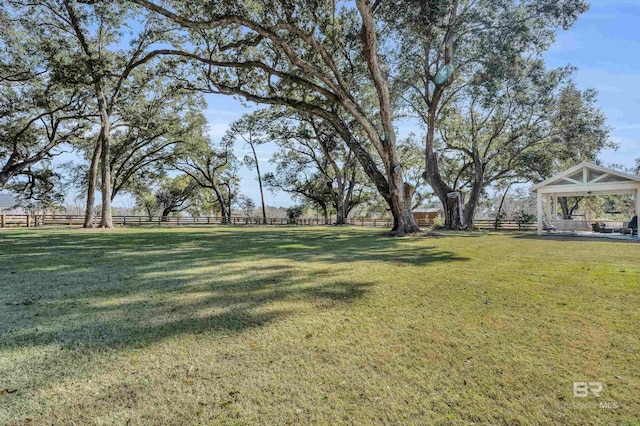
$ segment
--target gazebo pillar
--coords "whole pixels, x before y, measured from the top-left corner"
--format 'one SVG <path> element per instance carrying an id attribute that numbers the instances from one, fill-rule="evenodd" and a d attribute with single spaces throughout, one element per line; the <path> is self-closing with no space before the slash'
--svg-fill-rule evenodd
<path id="1" fill-rule="evenodd" d="M 540 190 L 538 190 L 537 192 L 536 190 L 537 198 L 537 233 L 540 237 L 541 236 L 543 232 L 543 214 L 542 199 L 542 195 Z"/>

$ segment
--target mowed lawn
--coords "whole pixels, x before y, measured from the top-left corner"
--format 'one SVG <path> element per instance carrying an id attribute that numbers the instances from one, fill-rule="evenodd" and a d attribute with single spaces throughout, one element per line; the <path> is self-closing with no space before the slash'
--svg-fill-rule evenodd
<path id="1" fill-rule="evenodd" d="M 69 229 L 0 230 L 0 424 L 132 424 L 136 425 L 299 424 L 638 424 L 640 420 L 640 244 L 606 241 L 539 238 L 529 234 L 451 234 L 397 239 L 383 236 L 380 230 L 322 227 L 190 229 L 120 229 L 110 232 Z M 600 398 L 573 396 L 573 382 L 601 382 Z"/>

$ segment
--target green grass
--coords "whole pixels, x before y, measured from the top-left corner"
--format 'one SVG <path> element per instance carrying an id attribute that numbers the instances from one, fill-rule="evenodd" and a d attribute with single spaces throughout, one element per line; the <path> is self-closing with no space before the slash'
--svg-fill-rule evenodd
<path id="1" fill-rule="evenodd" d="M 11 391 L 0 396 L 0 424 L 88 424 L 473 424 L 639 424 L 640 416 L 640 243 L 539 238 L 525 234 L 449 234 L 427 237 L 387 238 L 374 229 L 298 228 L 127 229 L 108 232 L 62 229 L 16 229 L 0 231 L 0 388 Z M 602 397 L 574 398 L 574 381 L 602 382 Z M 599 408 L 600 403 L 617 404 L 615 409 Z"/>

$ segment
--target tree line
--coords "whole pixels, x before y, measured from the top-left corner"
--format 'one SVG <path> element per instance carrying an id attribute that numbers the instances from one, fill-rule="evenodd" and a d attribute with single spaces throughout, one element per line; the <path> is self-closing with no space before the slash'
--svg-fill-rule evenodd
<path id="1" fill-rule="evenodd" d="M 475 211 L 489 189 L 508 188 L 517 183 L 543 180 L 563 168 L 583 160 L 595 161 L 601 149 L 614 147 L 604 115 L 597 107 L 596 91 L 577 89 L 572 66 L 549 70 L 542 57 L 560 29 L 568 29 L 588 7 L 583 0 L 407 0 L 399 8 L 396 2 L 361 0 L 349 3 L 326 0 L 191 1 L 7 0 L 0 8 L 0 188 L 10 188 L 28 199 L 54 203 L 63 187 L 63 173 L 87 194 L 85 226 L 92 226 L 96 193 L 100 191 L 101 227 L 111 227 L 111 202 L 118 193 L 130 193 L 148 213 L 159 210 L 163 216 L 189 207 L 230 217 L 233 205 L 254 203 L 242 193 L 237 169 L 242 163 L 254 170 L 259 184 L 261 215 L 266 220 L 264 189 L 283 190 L 315 205 L 325 216 L 333 213 L 341 224 L 357 206 L 367 205 L 390 211 L 397 236 L 419 230 L 411 211 L 432 192 L 444 207 L 446 228 L 472 227 Z M 232 124 L 222 141 L 211 141 L 204 115 L 204 94 L 232 96 L 262 107 Z M 264 143 L 276 144 L 275 173 L 263 173 L 256 148 Z M 73 150 L 84 159 L 83 164 L 53 168 L 51 159 L 63 146 Z M 233 146 L 242 143 L 251 154 L 241 159 L 235 158 Z M 398 127 L 409 122 L 416 131 L 402 138 Z M 575 201 L 565 200 L 567 210 Z"/>

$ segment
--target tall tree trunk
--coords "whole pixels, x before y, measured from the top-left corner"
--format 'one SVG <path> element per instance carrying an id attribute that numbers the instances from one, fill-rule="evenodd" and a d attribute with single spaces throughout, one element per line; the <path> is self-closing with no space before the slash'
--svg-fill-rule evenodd
<path id="1" fill-rule="evenodd" d="M 445 196 L 443 202 L 441 198 L 443 206 L 445 222 L 445 229 L 456 230 L 462 228 L 461 214 L 459 206 L 459 202 L 457 198 L 452 198 Z"/>
<path id="2" fill-rule="evenodd" d="M 390 206 L 394 220 L 394 226 L 392 230 L 396 235 L 401 236 L 413 233 L 420 231 L 412 212 L 410 200 L 405 200 L 405 183 L 403 180 L 400 166 L 396 165 L 390 172 Z"/>
<path id="3" fill-rule="evenodd" d="M 83 228 L 94 228 L 93 220 L 94 216 L 95 198 L 99 160 L 101 156 L 102 146 L 102 142 L 100 137 L 98 137 L 93 154 L 88 175 L 87 190 L 87 194 L 84 223 Z"/>
<path id="4" fill-rule="evenodd" d="M 256 169 L 259 186 L 261 200 L 262 220 L 262 224 L 267 224 L 266 209 L 265 205 L 264 196 L 263 185 L 259 166 L 258 159 L 254 145 L 251 143 L 250 145 L 253 153 L 254 159 L 256 165 Z"/>
<path id="5" fill-rule="evenodd" d="M 174 206 L 171 206 L 164 209 L 163 210 L 161 214 L 161 221 L 163 222 L 167 222 L 168 220 L 168 216 L 172 211 Z"/>
<path id="6" fill-rule="evenodd" d="M 101 194 L 102 198 L 102 206 L 100 227 L 105 228 L 113 228 L 112 214 L 111 207 L 112 206 L 111 199 L 111 178 L 110 155 L 110 118 L 106 106 L 106 102 L 103 91 L 98 91 L 98 102 L 101 119 L 101 130 L 102 150 L 101 154 L 102 178 Z"/>
<path id="7" fill-rule="evenodd" d="M 347 212 L 346 203 L 344 201 L 340 201 L 335 204 L 336 211 L 336 225 L 345 225 L 347 222 Z"/>
<path id="8" fill-rule="evenodd" d="M 424 179 L 428 182 L 441 202 L 444 210 L 445 226 L 446 229 L 455 230 L 463 228 L 463 218 L 458 199 L 453 197 L 453 193 L 457 191 L 445 182 L 440 173 L 439 168 L 437 155 L 434 150 L 435 140 L 436 112 L 442 92 L 441 88 L 434 96 L 431 106 L 428 113 L 428 122 L 425 146 L 425 171 L 423 175 Z M 471 215 L 475 213 L 475 205 L 477 200 L 473 195 L 471 198 L 472 204 Z M 468 217 L 465 214 L 465 225 Z M 471 217 L 471 224 L 474 219 Z"/>
<path id="9" fill-rule="evenodd" d="M 564 220 L 571 220 L 574 212 L 578 207 L 580 202 L 584 197 L 559 197 L 558 200 L 561 207 L 562 212 Z M 570 199 L 573 203 L 571 206 L 569 205 Z"/>
<path id="10" fill-rule="evenodd" d="M 77 38 L 81 45 L 82 49 L 87 57 L 87 63 L 93 82 L 97 104 L 101 122 L 101 132 L 100 137 L 102 148 L 101 147 L 102 175 L 102 210 L 100 226 L 106 228 L 113 228 L 111 209 L 111 184 L 110 161 L 110 110 L 106 100 L 102 75 L 95 67 L 96 59 L 92 50 L 82 30 L 81 24 L 79 19 L 70 0 L 64 0 L 64 5 Z"/>
<path id="11" fill-rule="evenodd" d="M 509 183 L 503 194 L 497 211 L 494 225 L 494 229 L 497 231 L 499 227 L 499 221 L 501 214 L 502 208 L 503 208 L 506 197 L 510 189 L 511 185 L 511 183 Z"/>
<path id="12" fill-rule="evenodd" d="M 464 207 L 464 225 L 466 229 L 473 230 L 475 212 L 482 192 L 484 188 L 484 170 L 482 161 L 479 158 L 477 152 L 475 152 L 476 158 L 474 162 L 475 171 L 474 175 L 475 179 L 471 188 L 468 199 Z"/>
<path id="13" fill-rule="evenodd" d="M 386 175 L 389 184 L 390 206 L 394 216 L 394 227 L 392 231 L 399 236 L 420 231 L 411 211 L 411 202 L 404 199 L 404 182 L 401 167 L 397 159 L 396 131 L 393 125 L 393 107 L 386 73 L 380 64 L 378 54 L 378 47 L 376 21 L 371 3 L 364 0 L 356 0 L 356 7 L 360 14 L 362 21 L 361 35 L 363 44 L 363 54 L 376 91 L 378 96 L 380 121 L 383 131 L 382 136 L 374 131 L 370 124 L 365 125 L 365 130 L 382 158 L 385 167 Z"/>
<path id="14" fill-rule="evenodd" d="M 429 123 L 427 131 L 425 147 L 425 171 L 423 175 L 424 179 L 428 182 L 441 202 L 443 207 L 445 223 L 445 228 L 453 230 L 462 228 L 461 214 L 457 198 L 451 198 L 447 195 L 456 191 L 447 184 L 446 184 L 440 175 L 437 156 L 433 149 L 435 137 L 435 110 L 429 112 Z"/>
<path id="15" fill-rule="evenodd" d="M 216 197 L 216 199 L 220 207 L 220 210 L 222 218 L 222 223 L 225 224 L 229 222 L 229 218 L 226 206 L 226 204 L 221 192 L 218 187 L 213 187 L 214 193 Z"/>
<path id="16" fill-rule="evenodd" d="M 466 229 L 470 230 L 474 229 L 474 218 L 478 203 L 479 199 L 475 199 L 471 202 L 471 196 L 470 199 L 465 206 L 464 211 L 465 225 Z"/>
<path id="17" fill-rule="evenodd" d="M 569 214 L 568 202 L 567 197 L 559 197 L 558 200 L 561 207 L 563 218 L 565 220 L 571 219 L 570 212 Z"/>
<path id="18" fill-rule="evenodd" d="M 329 158 L 334 169 L 335 179 L 337 186 L 337 190 L 333 191 L 333 186 L 331 182 L 328 182 L 329 190 L 333 192 L 334 205 L 336 212 L 336 225 L 342 225 L 346 224 L 347 214 L 347 206 L 349 202 L 345 189 L 344 182 L 342 178 L 342 174 L 336 164 L 330 156 Z"/>

